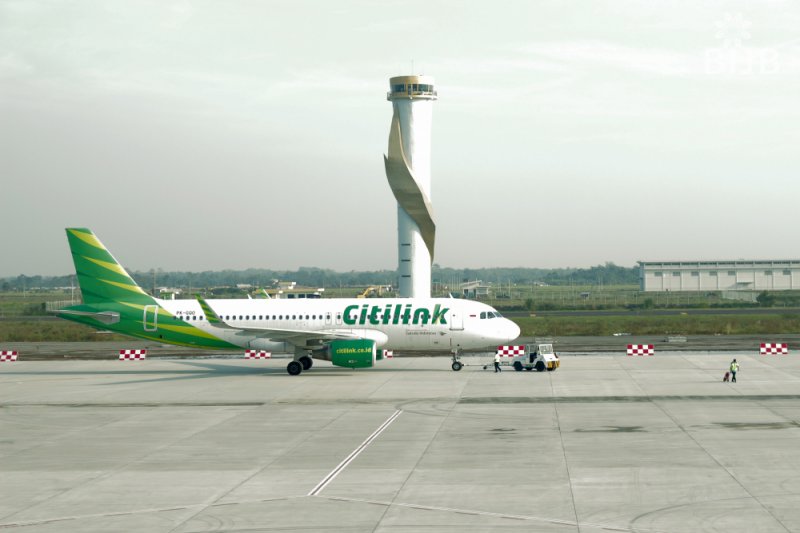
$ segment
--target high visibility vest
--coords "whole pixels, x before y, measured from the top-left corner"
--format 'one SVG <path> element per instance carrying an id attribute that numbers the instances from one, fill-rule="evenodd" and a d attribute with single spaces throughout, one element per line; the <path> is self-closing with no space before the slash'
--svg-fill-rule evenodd
<path id="1" fill-rule="evenodd" d="M 736 372 L 738 371 L 739 367 L 738 363 L 731 363 L 730 367 L 730 371 L 732 372 Z"/>

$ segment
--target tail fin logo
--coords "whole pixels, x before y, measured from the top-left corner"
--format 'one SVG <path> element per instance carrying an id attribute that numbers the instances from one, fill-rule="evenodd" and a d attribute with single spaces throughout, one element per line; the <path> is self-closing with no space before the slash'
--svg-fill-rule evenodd
<path id="1" fill-rule="evenodd" d="M 132 278 L 91 231 L 85 228 L 66 228 L 67 235 L 83 299 L 86 304 L 114 302 L 121 302 L 145 305 L 152 304 L 155 300 L 140 288 Z"/>

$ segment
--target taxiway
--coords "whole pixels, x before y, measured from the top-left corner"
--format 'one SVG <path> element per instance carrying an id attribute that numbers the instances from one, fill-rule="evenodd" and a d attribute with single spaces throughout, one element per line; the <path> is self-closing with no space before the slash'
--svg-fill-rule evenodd
<path id="1" fill-rule="evenodd" d="M 478 364 L 453 373 L 446 358 L 394 358 L 370 370 L 350 371 L 320 362 L 297 378 L 286 375 L 285 360 L 255 361 L 209 358 L 135 361 L 22 361 L 0 365 L 0 529 L 25 532 L 102 531 L 195 532 L 226 531 L 410 531 L 673 532 L 678 531 L 777 532 L 800 531 L 800 358 L 736 353 L 659 353 L 653 357 L 614 355 L 562 356 L 562 368 L 547 373 L 482 370 Z M 724 384 L 720 380 L 732 356 L 742 363 L 738 384 Z"/>

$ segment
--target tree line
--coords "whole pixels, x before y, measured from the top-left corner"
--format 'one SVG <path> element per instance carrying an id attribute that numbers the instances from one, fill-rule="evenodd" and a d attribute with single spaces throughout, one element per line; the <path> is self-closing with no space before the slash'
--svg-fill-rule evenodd
<path id="1" fill-rule="evenodd" d="M 160 287 L 183 288 L 206 288 L 232 286 L 246 284 L 255 287 L 270 287 L 276 281 L 292 281 L 302 286 L 317 288 L 356 287 L 379 285 L 396 285 L 397 275 L 395 270 L 338 272 L 333 270 L 311 267 L 302 267 L 295 271 L 258 269 L 187 272 L 155 270 L 131 272 L 132 277 L 144 288 Z M 610 285 L 639 284 L 639 267 L 624 267 L 608 263 L 588 268 L 568 268 L 550 269 L 528 268 L 494 268 L 466 269 L 448 268 L 433 264 L 432 279 L 434 283 L 449 285 L 470 281 L 480 280 L 486 283 L 528 285 L 536 284 L 559 285 Z M 15 277 L 0 278 L 0 290 L 5 291 L 18 291 L 76 286 L 75 275 L 48 276 L 34 275 L 20 275 Z"/>

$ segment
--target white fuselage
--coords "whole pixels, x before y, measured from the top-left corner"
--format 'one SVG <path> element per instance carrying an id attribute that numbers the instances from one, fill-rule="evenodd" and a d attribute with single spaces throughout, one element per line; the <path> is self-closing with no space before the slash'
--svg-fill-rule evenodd
<path id="1" fill-rule="evenodd" d="M 158 300 L 158 304 L 172 314 L 174 318 L 160 318 L 159 328 L 169 327 L 163 320 L 173 321 L 176 325 L 183 321 L 216 337 L 245 348 L 279 351 L 292 351 L 292 347 L 280 332 L 293 331 L 352 334 L 375 341 L 377 347 L 383 349 L 434 352 L 477 349 L 509 343 L 519 336 L 520 330 L 516 324 L 500 315 L 488 305 L 473 301 L 447 298 L 412 299 L 408 298 L 376 299 L 229 299 L 208 300 L 208 304 L 221 321 L 231 328 L 222 328 L 210 323 L 197 300 Z"/>

